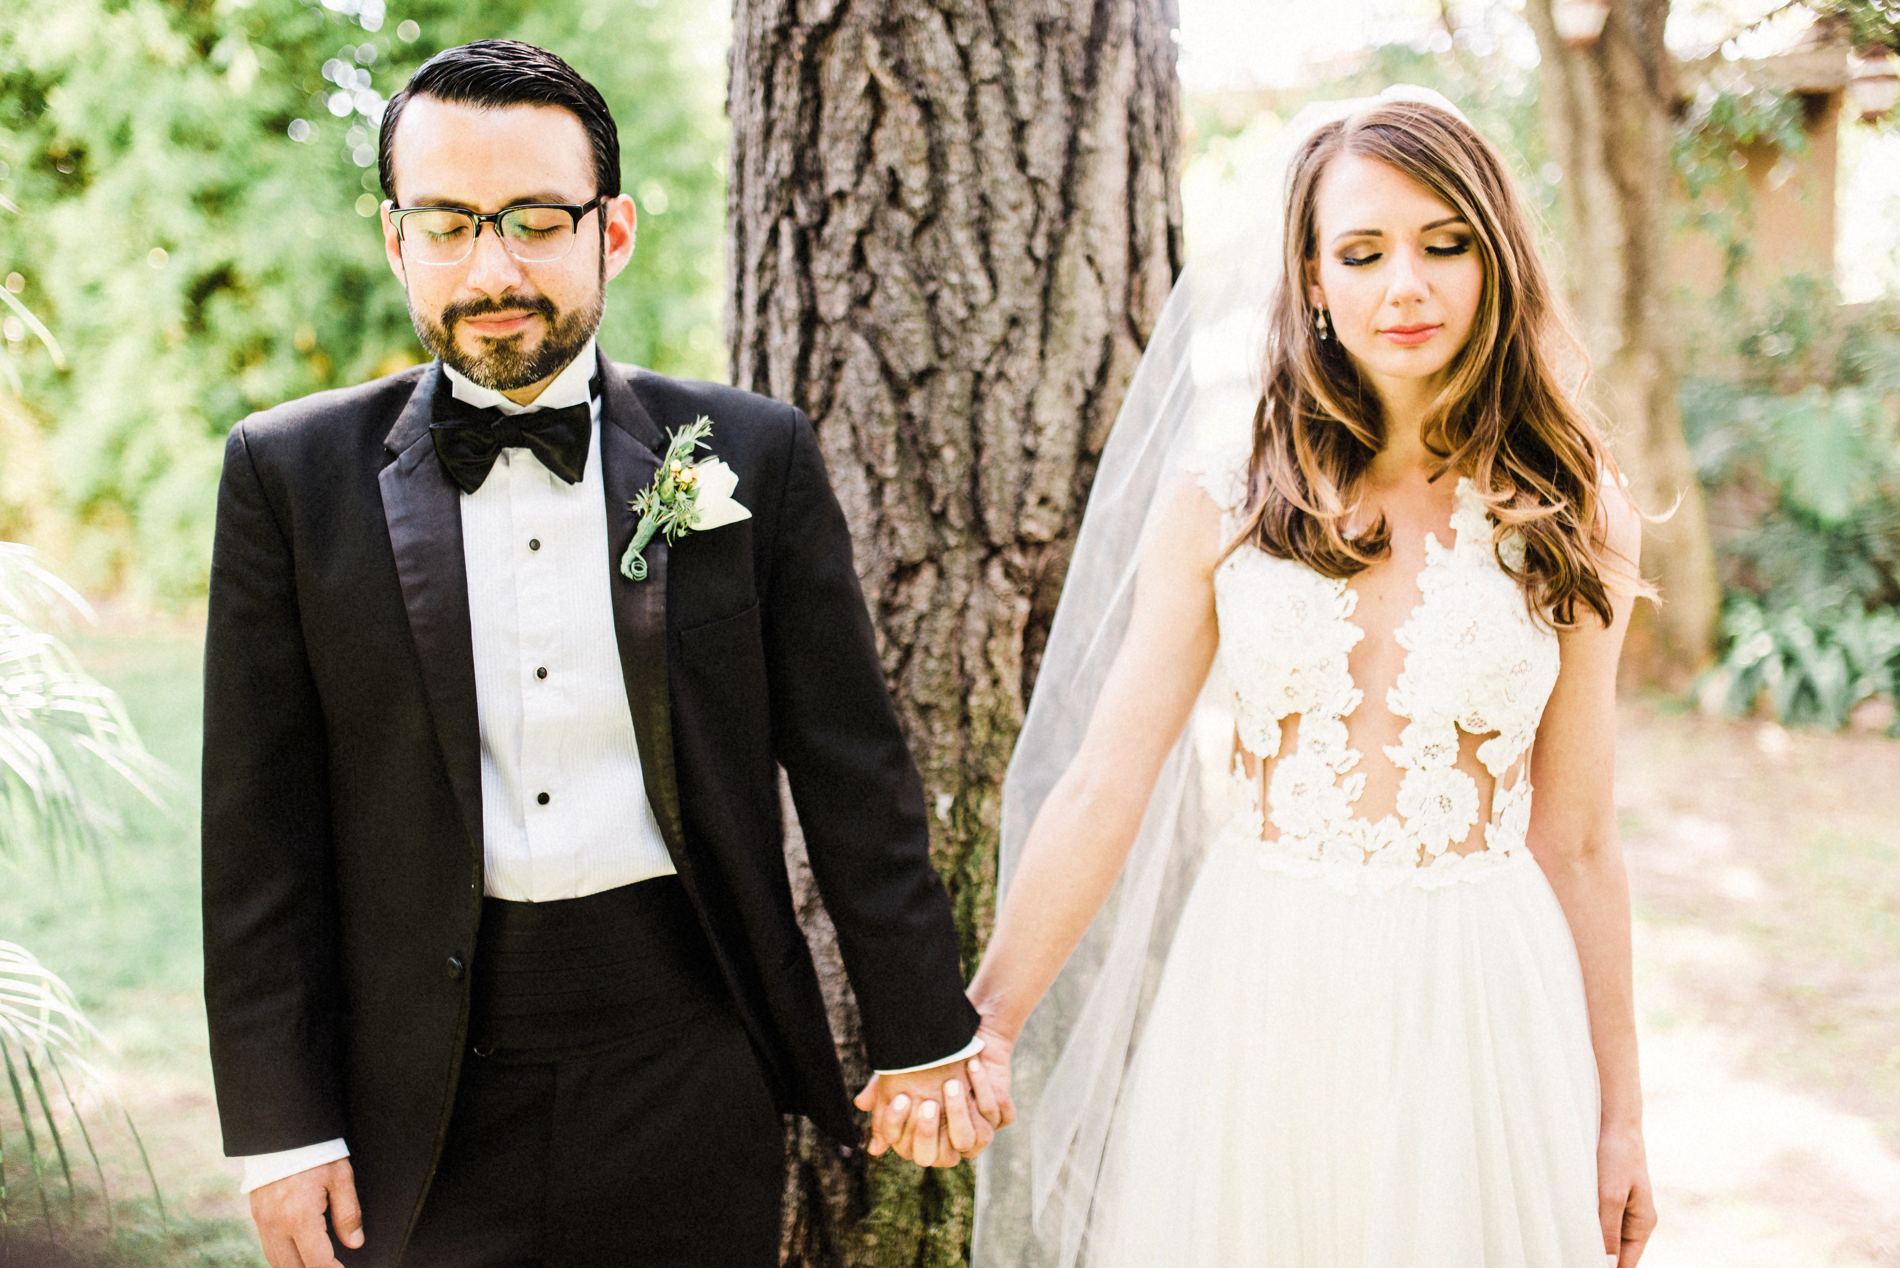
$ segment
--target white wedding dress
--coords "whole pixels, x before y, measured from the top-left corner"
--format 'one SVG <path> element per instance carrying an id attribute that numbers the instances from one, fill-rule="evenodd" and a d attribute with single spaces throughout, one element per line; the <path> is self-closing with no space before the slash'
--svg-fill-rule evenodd
<path id="1" fill-rule="evenodd" d="M 1522 588 L 1499 567 L 1483 502 L 1460 480 L 1449 544 L 1428 537 L 1417 605 L 1396 632 L 1395 680 L 1355 683 L 1348 663 L 1366 634 L 1352 622 L 1357 595 L 1348 583 L 1242 545 L 1216 571 L 1221 660 L 1236 721 L 1233 810 L 1211 844 L 1183 910 L 1109 1130 L 1081 1259 L 1089 1268 L 1593 1268 L 1604 1262 L 1594 1191 L 1599 1095 L 1579 963 L 1564 915 L 1524 840 L 1532 806 L 1527 754 L 1559 669 L 1557 634 L 1530 616 Z M 1245 447 L 1201 460 L 1202 485 L 1231 518 L 1245 495 Z M 1393 808 L 1375 819 L 1359 813 L 1370 769 Z M 1522 559 L 1522 543 L 1507 535 L 1501 549 Z M 1353 748 L 1362 735 L 1398 742 Z"/>

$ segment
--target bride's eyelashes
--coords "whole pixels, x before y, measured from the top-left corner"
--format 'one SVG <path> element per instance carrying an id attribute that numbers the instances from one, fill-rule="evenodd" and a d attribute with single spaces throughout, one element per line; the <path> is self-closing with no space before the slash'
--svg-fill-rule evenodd
<path id="1" fill-rule="evenodd" d="M 1471 244 L 1470 239 L 1460 238 L 1446 244 L 1426 246 L 1422 249 L 1428 255 L 1439 258 L 1448 258 L 1465 254 L 1470 250 Z M 1375 262 L 1383 256 L 1384 252 L 1374 252 L 1361 256 L 1341 255 L 1338 262 L 1349 267 L 1362 267 Z"/>

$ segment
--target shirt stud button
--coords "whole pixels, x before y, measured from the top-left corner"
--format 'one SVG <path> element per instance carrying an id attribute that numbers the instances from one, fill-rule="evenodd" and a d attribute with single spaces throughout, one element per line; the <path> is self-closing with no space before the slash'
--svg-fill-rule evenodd
<path id="1" fill-rule="evenodd" d="M 550 803 L 550 795 L 546 792 L 542 792 L 537 795 L 537 803 L 544 806 Z"/>
<path id="2" fill-rule="evenodd" d="M 528 544 L 531 551 L 538 551 L 541 547 L 541 541 L 537 538 L 531 538 Z"/>
<path id="3" fill-rule="evenodd" d="M 535 674 L 537 679 L 545 680 L 548 675 L 548 671 L 546 667 L 537 667 Z"/>

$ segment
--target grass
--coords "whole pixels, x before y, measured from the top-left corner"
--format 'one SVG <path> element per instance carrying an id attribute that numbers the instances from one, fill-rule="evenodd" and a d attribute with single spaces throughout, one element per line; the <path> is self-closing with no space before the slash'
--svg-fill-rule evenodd
<path id="1" fill-rule="evenodd" d="M 179 775 L 168 812 L 143 804 L 129 808 L 127 840 L 99 857 L 0 864 L 0 935 L 21 943 L 66 980 L 107 1041 L 93 1056 L 131 1112 L 158 1178 L 166 1209 L 162 1221 L 129 1132 L 102 1113 L 92 1119 L 112 1209 L 100 1194 L 97 1174 L 76 1164 L 77 1215 L 67 1215 L 68 1195 L 55 1167 L 47 1183 L 53 1227 L 47 1228 L 11 1137 L 8 1141 L 11 1217 L 0 1265 L 261 1265 L 232 1166 L 221 1157 L 210 1079 L 203 1004 L 197 837 L 202 643 L 195 631 L 87 634 L 71 640 L 87 670 L 119 692 L 149 749 Z"/>

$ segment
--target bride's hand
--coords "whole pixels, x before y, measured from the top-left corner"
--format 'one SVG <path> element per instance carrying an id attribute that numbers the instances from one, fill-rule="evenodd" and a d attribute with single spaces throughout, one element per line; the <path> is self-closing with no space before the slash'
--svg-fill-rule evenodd
<path id="1" fill-rule="evenodd" d="M 1620 1128 L 1605 1126 L 1600 1136 L 1598 1155 L 1599 1210 L 1606 1254 L 1616 1255 L 1616 1268 L 1635 1268 L 1655 1226 L 1657 1220 L 1640 1127 Z"/>
<path id="2" fill-rule="evenodd" d="M 971 1062 L 971 1088 L 979 1113 L 998 1130 L 1014 1122 L 1017 1114 L 1010 1094 L 1011 1076 L 1011 1056 L 1015 1039 L 994 1028 L 986 1016 L 980 1023 L 976 1035 L 985 1042 L 982 1050 Z"/>

